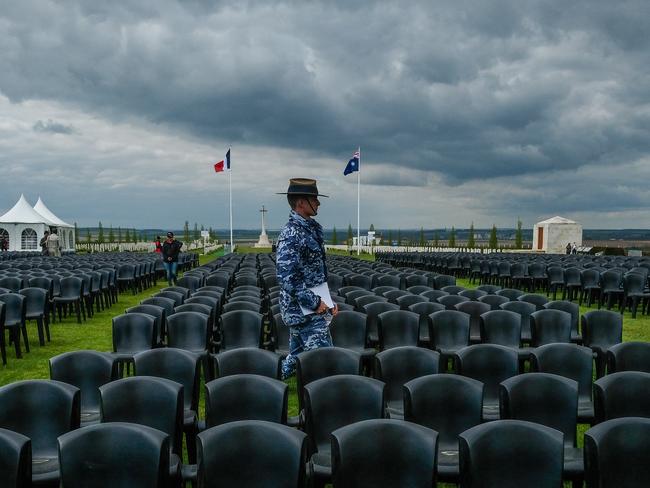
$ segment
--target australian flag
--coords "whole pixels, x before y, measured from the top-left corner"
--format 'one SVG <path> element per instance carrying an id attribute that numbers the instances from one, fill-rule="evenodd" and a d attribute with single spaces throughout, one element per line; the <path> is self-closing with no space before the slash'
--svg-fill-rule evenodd
<path id="1" fill-rule="evenodd" d="M 345 168 L 343 174 L 346 175 L 359 171 L 360 159 L 360 151 L 356 150 L 353 154 L 352 158 L 350 159 Z"/>

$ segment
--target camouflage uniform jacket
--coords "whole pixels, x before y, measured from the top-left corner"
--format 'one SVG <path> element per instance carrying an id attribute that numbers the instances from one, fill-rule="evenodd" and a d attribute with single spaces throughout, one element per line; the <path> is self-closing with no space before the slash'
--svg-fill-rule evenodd
<path id="1" fill-rule="evenodd" d="M 288 222 L 282 230 L 278 238 L 278 245 L 276 258 L 277 278 L 281 287 L 280 306 L 283 320 L 287 326 L 298 326 L 307 320 L 301 310 L 300 306 L 313 310 L 317 309 L 321 299 L 308 288 L 319 285 L 327 281 L 327 275 L 325 251 L 323 243 L 323 231 L 321 225 L 313 219 L 306 219 L 292 210 Z"/>

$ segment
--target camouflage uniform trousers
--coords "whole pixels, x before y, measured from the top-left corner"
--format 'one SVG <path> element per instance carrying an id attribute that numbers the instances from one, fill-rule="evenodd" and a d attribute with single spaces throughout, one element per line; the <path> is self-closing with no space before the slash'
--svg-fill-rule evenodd
<path id="1" fill-rule="evenodd" d="M 323 347 L 328 347 L 332 346 L 332 341 L 329 329 L 329 325 L 323 316 L 314 314 L 308 317 L 307 321 L 297 326 L 290 326 L 289 354 L 282 363 L 282 378 L 285 379 L 291 376 L 295 373 L 296 365 L 296 356 L 303 352 Z"/>

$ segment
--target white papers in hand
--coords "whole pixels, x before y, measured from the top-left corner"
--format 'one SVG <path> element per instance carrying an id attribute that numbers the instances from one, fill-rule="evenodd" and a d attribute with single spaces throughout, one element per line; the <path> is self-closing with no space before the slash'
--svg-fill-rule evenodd
<path id="1" fill-rule="evenodd" d="M 327 282 L 321 284 L 311 288 L 309 288 L 314 294 L 320 296 L 322 301 L 330 308 L 334 308 L 334 306 L 329 290 Z M 301 310 L 304 316 L 314 314 L 316 311 L 303 307 L 301 304 Z"/>

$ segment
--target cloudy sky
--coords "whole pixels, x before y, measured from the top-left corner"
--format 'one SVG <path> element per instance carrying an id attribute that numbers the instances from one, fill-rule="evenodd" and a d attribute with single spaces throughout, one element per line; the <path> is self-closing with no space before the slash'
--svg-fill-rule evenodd
<path id="1" fill-rule="evenodd" d="M 396 228 L 489 226 L 514 227 L 518 215 L 528 228 L 539 219 L 558 214 L 579 220 L 588 228 L 650 227 L 650 1 L 412 1 L 408 2 L 330 1 L 279 1 L 124 0 L 115 2 L 23 0 L 2 3 L 0 22 L 0 213 L 10 209 L 22 192 L 34 204 L 39 194 L 58 217 L 85 225 L 180 228 L 185 220 L 219 228 L 228 226 L 228 176 L 214 173 L 211 166 L 232 146 L 232 173 L 235 228 L 258 227 L 260 206 L 269 208 L 268 227 L 279 228 L 287 218 L 286 200 L 274 193 L 286 190 L 289 176 L 315 177 L 326 195 L 318 218 L 326 227 L 356 225 L 356 174 L 345 177 L 341 173 L 354 148 L 362 146 L 362 227 Z"/>

